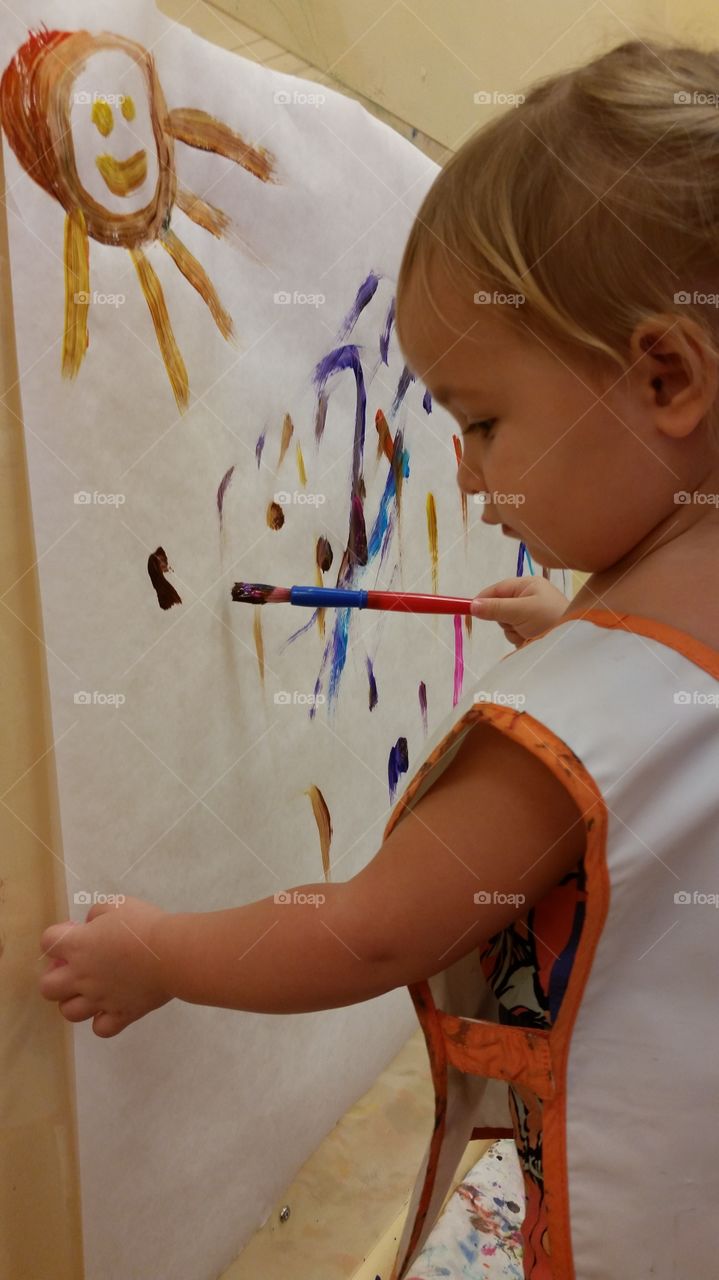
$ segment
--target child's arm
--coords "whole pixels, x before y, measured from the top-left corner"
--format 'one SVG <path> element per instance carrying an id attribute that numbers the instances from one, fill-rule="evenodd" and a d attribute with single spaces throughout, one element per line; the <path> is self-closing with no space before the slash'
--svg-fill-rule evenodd
<path id="1" fill-rule="evenodd" d="M 487 724 L 477 724 L 467 736 L 443 775 L 400 821 L 370 863 L 350 881 L 333 885 L 316 883 L 294 891 L 324 895 L 322 905 L 276 903 L 272 897 L 220 912 L 170 914 L 132 898 L 122 907 L 93 907 L 85 924 L 50 926 L 41 939 L 46 950 L 66 963 L 43 974 L 40 990 L 46 998 L 60 1001 L 62 1014 L 77 1022 L 95 1016 L 94 1031 L 110 1036 L 173 997 L 200 1004 L 271 1013 L 304 1012 L 356 1003 L 441 971 L 525 912 L 579 860 L 584 848 L 585 827 L 578 809 L 561 783 L 533 754 Z M 494 900 L 495 895 L 523 894 L 523 901 Z M 477 894 L 491 895 L 491 901 L 474 901 Z"/>

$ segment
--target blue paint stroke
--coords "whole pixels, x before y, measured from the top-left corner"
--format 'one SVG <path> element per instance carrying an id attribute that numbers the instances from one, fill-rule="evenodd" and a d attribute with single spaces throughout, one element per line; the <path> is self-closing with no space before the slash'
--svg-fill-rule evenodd
<path id="1" fill-rule="evenodd" d="M 337 335 L 339 341 L 344 340 L 357 322 L 358 317 L 371 300 L 378 286 L 380 277 L 371 271 L 366 279 L 360 285 L 354 302 L 347 314 Z"/>
<path id="2" fill-rule="evenodd" d="M 368 559 L 372 559 L 378 552 L 388 524 L 389 516 L 388 508 L 390 503 L 396 496 L 396 478 L 395 467 L 392 463 L 389 468 L 384 490 L 380 502 L 378 513 L 372 528 L 367 545 Z M 409 455 L 407 450 L 402 447 L 401 435 L 398 430 L 396 437 L 394 458 L 398 458 L 397 449 L 401 450 L 399 457 L 401 459 L 402 473 L 405 478 L 409 475 Z"/>
<path id="3" fill-rule="evenodd" d="M 394 801 L 400 775 L 408 771 L 408 747 L 406 737 L 400 736 L 395 744 L 391 749 L 388 762 L 388 777 L 390 802 Z"/>
<path id="4" fill-rule="evenodd" d="M 423 397 L 422 404 L 423 408 L 427 414 L 431 414 L 432 410 L 432 398 L 429 390 L 426 390 Z"/>
<path id="5" fill-rule="evenodd" d="M 399 379 L 397 390 L 391 407 L 390 416 L 394 416 L 397 412 L 411 382 L 415 381 L 415 376 L 406 364 L 405 365 Z"/>
<path id="6" fill-rule="evenodd" d="M 526 548 L 524 543 L 520 540 L 516 572 L 516 576 L 523 576 L 523 565 Z"/>
<path id="7" fill-rule="evenodd" d="M 395 313 L 395 297 L 393 297 L 387 312 L 383 331 L 380 336 L 379 343 L 380 356 L 383 363 L 388 366 L 388 349 L 391 329 L 394 321 Z"/>

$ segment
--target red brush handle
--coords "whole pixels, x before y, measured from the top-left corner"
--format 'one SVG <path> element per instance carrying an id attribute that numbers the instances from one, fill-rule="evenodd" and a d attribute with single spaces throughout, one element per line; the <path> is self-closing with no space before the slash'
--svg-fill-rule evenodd
<path id="1" fill-rule="evenodd" d="M 451 614 L 470 614 L 471 599 L 467 598 L 429 594 L 368 590 L 366 607 L 375 609 L 404 611 L 416 613 Z"/>

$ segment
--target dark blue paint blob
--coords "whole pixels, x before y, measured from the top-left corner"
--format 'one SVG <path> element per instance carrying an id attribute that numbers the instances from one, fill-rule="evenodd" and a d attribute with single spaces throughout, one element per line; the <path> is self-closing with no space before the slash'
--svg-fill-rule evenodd
<path id="1" fill-rule="evenodd" d="M 523 576 L 523 568 L 525 552 L 526 548 L 524 543 L 520 541 L 517 565 L 516 576 Z"/>
<path id="2" fill-rule="evenodd" d="M 395 795 L 400 775 L 408 771 L 408 746 L 406 737 L 400 736 L 390 752 L 388 763 L 388 775 L 390 802 L 393 802 Z"/>
<path id="3" fill-rule="evenodd" d="M 432 412 L 432 398 L 429 390 L 426 390 L 423 397 L 422 404 L 423 408 L 428 415 Z"/>

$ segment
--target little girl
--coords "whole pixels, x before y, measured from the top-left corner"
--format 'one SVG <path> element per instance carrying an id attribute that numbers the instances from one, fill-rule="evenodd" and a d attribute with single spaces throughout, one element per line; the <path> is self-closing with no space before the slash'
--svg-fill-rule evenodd
<path id="1" fill-rule="evenodd" d="M 531 1280 L 703 1280 L 716 1273 L 719 1228 L 710 1206 L 719 1202 L 719 1021 L 715 1012 L 719 948 L 717 849 L 719 814 L 719 512 L 719 317 L 715 284 L 719 228 L 719 54 L 632 40 L 587 64 L 537 84 L 522 104 L 488 123 L 451 158 L 422 203 L 405 249 L 397 290 L 397 333 L 408 364 L 464 432 L 459 488 L 488 494 L 483 519 L 525 543 L 538 564 L 590 574 L 571 604 L 540 578 L 506 580 L 478 592 L 472 612 L 499 623 L 517 647 L 481 678 L 430 738 L 424 759 L 391 813 L 377 856 L 348 883 L 308 885 L 227 911 L 173 914 L 138 899 L 91 908 L 85 924 L 55 923 L 41 937 L 51 962 L 40 989 L 72 1023 L 92 1018 L 94 1033 L 108 1038 L 170 1000 L 285 1014 L 350 1005 L 407 983 L 427 1039 L 436 1098 L 436 1119 L 393 1273 L 405 1278 L 436 1217 L 465 1145 L 473 1136 L 513 1136 L 524 1176 L 523 1268 Z"/>

